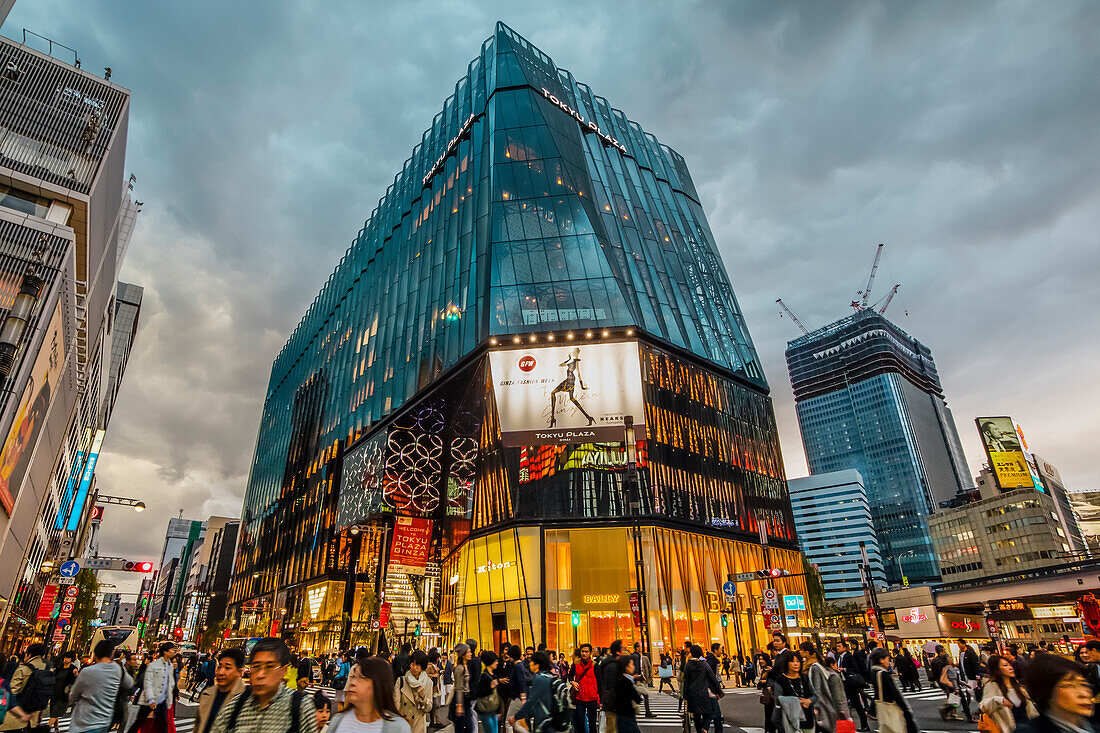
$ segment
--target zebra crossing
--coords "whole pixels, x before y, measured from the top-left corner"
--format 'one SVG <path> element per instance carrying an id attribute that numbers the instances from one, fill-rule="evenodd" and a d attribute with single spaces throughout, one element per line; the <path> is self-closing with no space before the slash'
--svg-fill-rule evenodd
<path id="1" fill-rule="evenodd" d="M 671 694 L 651 692 L 649 696 L 651 717 L 645 717 L 645 708 L 643 702 L 637 718 L 638 727 L 643 730 L 655 728 L 671 728 L 680 729 L 682 716 L 678 709 L 679 699 Z"/>
<path id="2" fill-rule="evenodd" d="M 175 718 L 175 729 L 176 733 L 193 733 L 196 720 L 193 716 L 186 718 Z M 71 722 L 71 716 L 67 715 L 59 719 L 57 729 L 58 733 L 69 733 Z"/>
<path id="3" fill-rule="evenodd" d="M 917 691 L 903 692 L 903 697 L 908 700 L 914 700 L 935 701 L 944 702 L 946 699 L 945 693 L 941 690 L 934 688 L 925 687 L 923 690 Z"/>

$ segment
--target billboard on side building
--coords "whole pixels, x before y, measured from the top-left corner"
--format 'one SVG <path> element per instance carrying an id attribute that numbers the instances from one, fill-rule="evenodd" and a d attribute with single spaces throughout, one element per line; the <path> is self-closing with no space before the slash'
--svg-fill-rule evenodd
<path id="1" fill-rule="evenodd" d="M 999 486 L 1003 490 L 1034 487 L 1035 483 L 1027 459 L 1011 418 L 1006 415 L 996 417 L 978 417 L 976 423 L 985 449 Z"/>
<path id="2" fill-rule="evenodd" d="M 609 343 L 575 342 L 561 345 L 503 349 L 489 353 L 490 366 L 503 443 L 507 446 L 525 446 L 624 441 L 624 417 L 632 417 L 638 441 L 645 438 L 641 373 L 637 341 Z"/>

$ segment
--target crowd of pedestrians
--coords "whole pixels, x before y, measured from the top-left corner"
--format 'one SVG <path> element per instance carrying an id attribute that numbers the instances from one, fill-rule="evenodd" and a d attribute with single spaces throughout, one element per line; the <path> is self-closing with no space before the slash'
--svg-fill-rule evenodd
<path id="1" fill-rule="evenodd" d="M 920 676 L 946 696 L 940 715 L 977 722 L 984 733 L 1098 733 L 1100 716 L 1092 702 L 1100 690 L 1100 640 L 1080 646 L 1072 660 L 1036 647 L 1023 651 L 1011 643 L 1001 654 L 991 645 L 976 648 L 959 638 L 956 650 L 941 646 L 915 657 L 908 649 L 839 641 L 824 650 L 808 640 L 791 649 L 784 634 L 775 633 L 768 647 L 748 659 L 727 655 L 717 643 L 708 650 L 688 642 L 675 654 L 662 654 L 655 668 L 637 644 L 627 650 L 619 640 L 604 649 L 581 643 L 571 659 L 548 650 L 505 644 L 499 650 L 481 649 L 473 638 L 449 650 L 414 650 L 407 643 L 394 655 L 361 649 L 318 657 L 295 657 L 280 638 L 261 638 L 248 652 L 233 648 L 183 661 L 171 641 L 142 656 L 99 641 L 85 664 L 72 652 L 49 662 L 45 645 L 33 644 L 1 669 L 0 707 L 8 707 L 0 730 L 56 730 L 60 718 L 70 714 L 70 733 L 175 733 L 175 706 L 182 692 L 198 704 L 194 733 L 427 733 L 450 725 L 457 733 L 639 733 L 638 717 L 649 716 L 649 696 L 666 692 L 679 698 L 686 731 L 723 733 L 723 681 L 758 687 L 766 733 L 784 733 L 868 731 L 874 718 L 880 733 L 918 733 L 917 723 L 903 693 L 925 688 Z"/>

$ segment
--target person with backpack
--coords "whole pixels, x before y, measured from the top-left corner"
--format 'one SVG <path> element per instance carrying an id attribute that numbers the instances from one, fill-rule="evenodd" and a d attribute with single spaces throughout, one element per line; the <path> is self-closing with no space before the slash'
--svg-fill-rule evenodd
<path id="1" fill-rule="evenodd" d="M 526 701 L 506 722 L 515 729 L 518 720 L 531 720 L 530 730 L 531 733 L 561 733 L 568 730 L 574 714 L 569 685 L 563 680 L 553 675 L 549 656 L 544 650 L 533 653 L 526 662 L 533 674 Z"/>
<path id="2" fill-rule="evenodd" d="M 9 688 L 20 708 L 30 718 L 29 725 L 33 728 L 38 725 L 42 714 L 47 709 L 55 687 L 55 673 L 45 659 L 48 649 L 44 643 L 35 643 L 28 647 L 25 654 L 25 659 L 12 673 Z M 0 730 L 12 730 L 25 727 L 27 724 L 12 711 L 8 711 Z"/>
<path id="3" fill-rule="evenodd" d="M 210 733 L 317 733 L 316 711 L 311 696 L 303 691 L 289 689 L 281 683 L 291 664 L 291 652 L 282 640 L 274 637 L 267 637 L 255 642 L 248 659 L 249 688 L 222 705 Z M 392 705 L 392 675 L 388 694 Z M 148 684 L 151 667 L 146 671 Z"/>
<path id="4" fill-rule="evenodd" d="M 119 700 L 125 700 L 134 682 L 121 663 L 112 661 L 114 643 L 104 639 L 97 643 L 93 651 L 95 663 L 82 669 L 73 682 L 67 701 L 73 705 L 69 733 L 89 733 L 105 731 L 121 718 L 124 711 L 119 705 Z"/>
<path id="5" fill-rule="evenodd" d="M 515 715 L 515 712 L 526 702 L 529 684 L 529 676 L 528 668 L 522 660 L 522 654 L 519 645 L 510 645 L 507 650 L 508 667 L 507 692 L 507 703 L 505 707 L 505 717 L 506 721 Z"/>
<path id="6" fill-rule="evenodd" d="M 65 652 L 62 656 L 60 666 L 56 669 L 54 690 L 50 702 L 50 717 L 49 724 L 52 729 L 57 730 L 59 719 L 64 716 L 68 709 L 69 703 L 69 694 L 78 672 L 76 651 L 71 650 Z"/>

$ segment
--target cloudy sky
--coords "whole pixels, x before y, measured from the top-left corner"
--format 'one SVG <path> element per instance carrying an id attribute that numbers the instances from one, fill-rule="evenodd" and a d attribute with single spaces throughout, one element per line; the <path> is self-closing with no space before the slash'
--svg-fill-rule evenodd
<path id="1" fill-rule="evenodd" d="M 813 328 L 842 316 L 867 275 L 876 242 L 888 243 L 876 290 L 902 283 L 889 315 L 932 348 L 973 472 L 982 464 L 973 416 L 1010 413 L 1024 428 L 1032 448 L 1060 468 L 1070 488 L 1100 487 L 1098 362 L 1100 189 L 1100 5 L 1084 2 L 712 2 L 355 2 L 344 0 L 177 2 L 18 0 L 2 32 L 19 39 L 24 27 L 78 49 L 86 69 L 113 68 L 113 80 L 133 90 L 128 158 L 144 208 L 121 278 L 146 287 L 140 329 L 98 471 L 101 490 L 145 499 L 151 509 L 139 517 L 106 516 L 103 551 L 136 558 L 158 554 L 167 520 L 182 507 L 188 517 L 239 513 L 272 359 L 498 19 L 502 19 L 687 158 L 773 389 L 789 476 L 805 475 L 805 466 L 783 356 L 786 341 L 799 333 L 774 305 L 780 295 Z"/>

